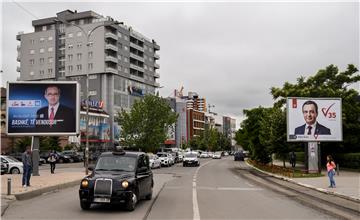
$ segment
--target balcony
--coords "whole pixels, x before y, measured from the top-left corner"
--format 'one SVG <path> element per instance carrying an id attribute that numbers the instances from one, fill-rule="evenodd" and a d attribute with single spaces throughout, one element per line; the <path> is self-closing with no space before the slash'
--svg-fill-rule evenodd
<path id="1" fill-rule="evenodd" d="M 21 70 L 20 66 L 17 66 L 16 70 L 17 72 L 21 72 Z"/>
<path id="2" fill-rule="evenodd" d="M 20 51 L 21 47 L 20 45 L 17 45 L 17 51 Z"/>
<path id="3" fill-rule="evenodd" d="M 17 56 L 17 61 L 20 62 L 21 60 L 21 56 L 19 52 Z"/>
<path id="4" fill-rule="evenodd" d="M 156 60 L 160 59 L 160 56 L 159 55 L 155 53 L 154 56 L 154 57 Z"/>
<path id="5" fill-rule="evenodd" d="M 160 68 L 159 64 L 155 63 L 154 62 L 154 67 L 155 69 L 159 69 Z"/>
<path id="6" fill-rule="evenodd" d="M 130 42 L 130 47 L 132 47 L 142 52 L 144 52 L 144 48 L 139 46 L 135 44 Z"/>
<path id="7" fill-rule="evenodd" d="M 154 49 L 155 51 L 160 50 L 160 47 L 153 39 L 152 43 L 153 41 Z"/>
<path id="8" fill-rule="evenodd" d="M 132 53 L 130 53 L 130 57 L 138 60 L 142 62 L 145 62 L 145 59 L 142 57 L 136 55 Z"/>
<path id="9" fill-rule="evenodd" d="M 118 40 L 118 36 L 117 35 L 112 33 L 113 32 L 106 32 L 105 34 L 105 38 L 111 38 L 117 41 Z"/>
<path id="10" fill-rule="evenodd" d="M 106 56 L 105 58 L 105 62 L 109 62 L 118 63 L 118 59 L 112 56 Z"/>
<path id="11" fill-rule="evenodd" d="M 156 72 L 155 71 L 154 77 L 156 78 L 160 78 L 160 74 Z"/>
<path id="12" fill-rule="evenodd" d="M 105 47 L 106 50 L 112 50 L 117 52 L 118 51 L 118 47 L 114 45 L 110 44 L 106 44 Z"/>
<path id="13" fill-rule="evenodd" d="M 145 82 L 144 78 L 139 77 L 132 74 L 130 74 L 130 79 L 140 82 L 144 83 Z"/>
<path id="14" fill-rule="evenodd" d="M 154 84 L 155 87 L 160 87 L 160 83 L 156 82 Z"/>
<path id="15" fill-rule="evenodd" d="M 144 68 L 137 66 L 133 64 L 130 64 L 130 68 L 137 70 L 141 72 L 144 72 Z"/>
<path id="16" fill-rule="evenodd" d="M 117 74 L 118 72 L 116 68 L 112 67 L 106 67 L 105 70 L 106 73 L 110 73 Z"/>

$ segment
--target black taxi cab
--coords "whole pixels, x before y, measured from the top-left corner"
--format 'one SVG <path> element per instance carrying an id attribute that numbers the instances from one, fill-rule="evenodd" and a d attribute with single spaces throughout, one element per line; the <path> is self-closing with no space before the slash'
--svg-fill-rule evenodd
<path id="1" fill-rule="evenodd" d="M 89 209 L 92 203 L 111 204 L 121 204 L 125 205 L 126 210 L 131 211 L 135 209 L 137 202 L 141 199 L 151 200 L 152 196 L 154 182 L 152 172 L 149 166 L 149 157 L 143 152 L 132 152 L 124 151 L 121 149 L 116 149 L 112 152 L 106 152 L 101 154 L 94 167 L 89 167 L 89 170 L 93 170 L 91 174 L 82 179 L 79 191 L 80 205 L 83 210 Z"/>

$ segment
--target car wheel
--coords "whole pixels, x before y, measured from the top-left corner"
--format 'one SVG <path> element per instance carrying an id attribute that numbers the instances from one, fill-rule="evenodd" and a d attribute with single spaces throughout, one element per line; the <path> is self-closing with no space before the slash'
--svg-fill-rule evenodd
<path id="1" fill-rule="evenodd" d="M 89 210 L 91 205 L 91 203 L 90 202 L 86 202 L 80 201 L 80 205 L 82 210 Z"/>
<path id="2" fill-rule="evenodd" d="M 137 197 L 136 193 L 132 192 L 131 198 L 130 198 L 128 202 L 127 200 L 126 206 L 126 210 L 131 211 L 133 211 L 135 209 L 137 201 Z"/>
<path id="3" fill-rule="evenodd" d="M 17 168 L 12 168 L 10 172 L 12 174 L 20 174 L 20 170 Z"/>

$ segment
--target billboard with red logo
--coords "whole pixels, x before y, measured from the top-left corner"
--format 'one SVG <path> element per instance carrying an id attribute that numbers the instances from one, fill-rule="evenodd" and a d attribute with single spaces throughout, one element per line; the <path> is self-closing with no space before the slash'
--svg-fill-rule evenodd
<path id="1" fill-rule="evenodd" d="M 341 98 L 319 98 L 289 97 L 287 100 L 287 141 L 301 141 L 305 142 L 316 141 L 342 141 L 343 137 L 342 132 L 342 102 Z"/>

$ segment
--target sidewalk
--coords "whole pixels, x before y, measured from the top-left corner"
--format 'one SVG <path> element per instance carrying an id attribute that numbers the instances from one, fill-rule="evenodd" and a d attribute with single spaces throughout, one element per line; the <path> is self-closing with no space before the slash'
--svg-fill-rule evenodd
<path id="1" fill-rule="evenodd" d="M 337 173 L 335 177 L 336 188 L 328 188 L 329 182 L 326 169 L 321 171 L 324 176 L 318 177 L 296 178 L 290 178 L 277 175 L 273 174 L 269 174 L 271 175 L 288 181 L 293 182 L 306 187 L 311 188 L 330 194 L 332 194 L 350 199 L 360 201 L 360 172 L 354 172 L 344 171 L 340 170 L 339 175 Z M 305 169 L 303 164 L 297 164 L 295 168 L 304 170 Z M 273 164 L 276 165 L 283 166 L 283 161 L 274 161 Z M 286 161 L 286 167 L 291 169 L 291 165 Z"/>
<path id="2" fill-rule="evenodd" d="M 84 171 L 75 170 L 70 172 L 63 169 L 55 170 L 55 174 L 51 174 L 49 170 L 40 170 L 39 172 L 40 176 L 31 176 L 30 182 L 31 186 L 24 189 L 21 184 L 22 180 L 22 174 L 12 175 L 11 174 L 1 175 L 1 216 L 12 201 L 16 200 L 21 200 L 31 198 L 42 194 L 48 192 L 55 190 L 77 185 L 80 184 L 81 179 L 85 176 Z M 7 195 L 7 186 L 8 178 L 11 178 L 11 196 Z"/>

